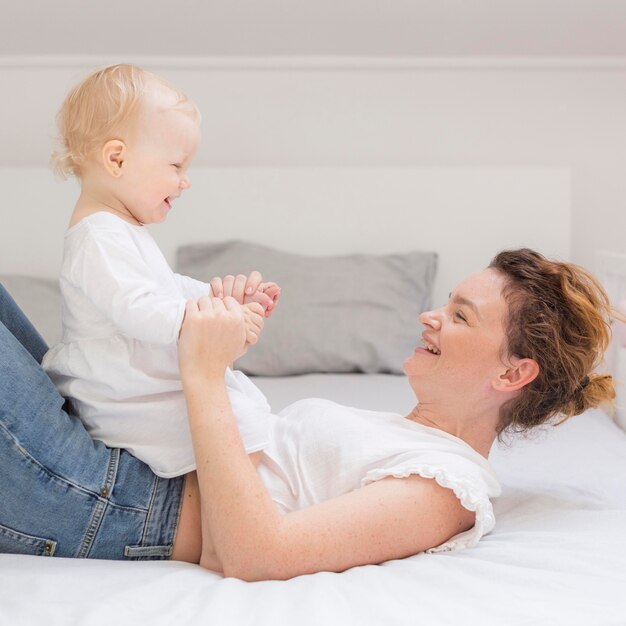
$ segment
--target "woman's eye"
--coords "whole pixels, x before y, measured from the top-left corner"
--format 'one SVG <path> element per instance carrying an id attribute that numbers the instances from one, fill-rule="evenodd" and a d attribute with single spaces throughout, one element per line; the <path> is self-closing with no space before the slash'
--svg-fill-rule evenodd
<path id="1" fill-rule="evenodd" d="M 454 317 L 464 322 L 466 322 L 467 321 L 465 316 L 464 315 L 461 311 L 457 311 L 454 313 Z"/>

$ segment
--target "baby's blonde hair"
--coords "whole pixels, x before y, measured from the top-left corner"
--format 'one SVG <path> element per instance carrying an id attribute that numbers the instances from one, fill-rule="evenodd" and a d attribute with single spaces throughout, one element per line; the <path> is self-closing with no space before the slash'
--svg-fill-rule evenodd
<path id="1" fill-rule="evenodd" d="M 200 113 L 195 103 L 173 85 L 152 73 L 131 64 L 118 64 L 95 70 L 70 91 L 57 115 L 57 125 L 59 133 L 59 149 L 53 152 L 50 163 L 56 174 L 64 178 L 71 176 L 80 177 L 86 159 L 109 139 L 120 138 L 120 132 L 127 130 L 146 104 L 159 93 L 172 96 L 172 108 L 182 109 L 200 122 Z"/>

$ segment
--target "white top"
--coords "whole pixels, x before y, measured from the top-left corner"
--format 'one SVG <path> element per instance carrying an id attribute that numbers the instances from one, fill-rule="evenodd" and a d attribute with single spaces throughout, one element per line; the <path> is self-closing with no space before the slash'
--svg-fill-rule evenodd
<path id="1" fill-rule="evenodd" d="M 99 212 L 85 218 L 66 232 L 60 286 L 64 301 L 62 341 L 45 355 L 42 365 L 63 395 L 72 399 L 74 408 L 93 437 L 112 447 L 125 448 L 150 466 L 155 473 L 164 477 L 178 476 L 196 468 L 177 359 L 177 341 L 184 314 L 185 302 L 211 293 L 208 284 L 174 273 L 146 228 L 132 225 L 110 213 Z M 230 399 L 247 452 L 260 451 L 268 443 L 269 407 L 264 396 L 244 374 L 228 370 L 225 377 Z"/>
<path id="2" fill-rule="evenodd" d="M 490 499 L 500 494 L 500 486 L 488 461 L 461 439 L 440 430 L 421 425 L 397 414 L 370 411 L 343 406 L 327 400 L 310 399 L 297 402 L 287 407 L 277 416 L 272 416 L 273 424 L 269 445 L 265 448 L 258 471 L 273 500 L 281 512 L 285 513 L 304 508 L 343 494 L 389 476 L 406 477 L 412 474 L 435 479 L 441 486 L 452 489 L 465 508 L 477 514 L 474 528 L 457 535 L 428 552 L 450 551 L 475 545 L 482 535 L 494 529 L 495 519 Z"/>

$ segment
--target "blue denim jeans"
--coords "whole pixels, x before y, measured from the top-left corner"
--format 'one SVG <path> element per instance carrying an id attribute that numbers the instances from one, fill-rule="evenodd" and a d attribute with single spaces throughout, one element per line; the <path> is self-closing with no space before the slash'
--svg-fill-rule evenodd
<path id="1" fill-rule="evenodd" d="M 80 421 L 65 411 L 63 399 L 39 364 L 47 349 L 46 344 L 4 288 L 0 284 L 0 552 L 69 557 L 111 559 L 165 559 L 170 557 L 180 511 L 184 478 L 165 479 L 155 476 L 148 467 L 124 450 L 107 448 L 104 444 L 91 438 Z"/>

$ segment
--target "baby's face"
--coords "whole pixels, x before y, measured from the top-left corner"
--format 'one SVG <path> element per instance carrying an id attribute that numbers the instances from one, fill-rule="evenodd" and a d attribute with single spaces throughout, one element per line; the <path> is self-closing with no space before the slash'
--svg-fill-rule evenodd
<path id="1" fill-rule="evenodd" d="M 198 147 L 200 136 L 199 124 L 190 113 L 179 109 L 151 106 L 142 113 L 133 139 L 128 143 L 122 166 L 123 175 L 122 200 L 126 208 L 133 217 L 142 224 L 159 223 L 165 221 L 175 199 L 179 197 L 183 190 L 189 188 L 191 184 L 187 171 Z"/>

